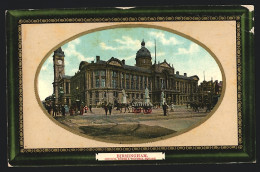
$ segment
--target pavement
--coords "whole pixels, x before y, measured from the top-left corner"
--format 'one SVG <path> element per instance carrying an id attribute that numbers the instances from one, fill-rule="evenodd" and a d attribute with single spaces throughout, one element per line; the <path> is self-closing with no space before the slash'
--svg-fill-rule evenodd
<path id="1" fill-rule="evenodd" d="M 61 117 L 55 117 L 58 121 L 67 126 L 81 133 L 103 140 L 110 140 L 123 142 L 132 141 L 136 141 L 165 136 L 171 134 L 175 133 L 184 129 L 191 127 L 196 124 L 208 115 L 208 113 L 205 113 L 205 109 L 201 110 L 201 112 L 193 112 L 192 109 L 188 109 L 183 106 L 176 106 L 173 112 L 168 110 L 167 117 L 163 115 L 163 109 L 153 109 L 150 114 L 128 112 L 124 113 L 124 108 L 122 112 L 113 108 L 111 115 L 105 115 L 104 109 L 100 108 L 92 108 L 92 112 L 88 112 L 81 115 L 70 116 L 68 115 Z"/>

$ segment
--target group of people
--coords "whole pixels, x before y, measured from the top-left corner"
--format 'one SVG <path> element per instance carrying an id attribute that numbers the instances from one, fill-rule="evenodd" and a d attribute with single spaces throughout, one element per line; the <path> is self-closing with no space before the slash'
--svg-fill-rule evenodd
<path id="1" fill-rule="evenodd" d="M 110 116 L 111 115 L 113 107 L 114 106 L 110 103 L 107 104 L 106 102 L 103 106 L 103 107 L 105 111 L 105 113 L 106 117 L 107 116 L 108 111 Z"/>
<path id="2" fill-rule="evenodd" d="M 62 115 L 60 116 L 65 116 L 66 114 L 70 114 L 71 116 L 75 115 L 79 113 L 81 115 L 83 115 L 83 113 L 87 113 L 88 109 L 91 113 L 92 111 L 92 106 L 90 103 L 89 107 L 81 105 L 78 109 L 76 105 L 71 105 L 70 107 L 67 105 L 57 105 L 59 104 L 54 105 L 50 103 L 44 103 L 44 107 L 45 107 L 48 113 L 54 117 L 58 116 Z"/>
<path id="3" fill-rule="evenodd" d="M 88 109 L 92 114 L 92 105 L 86 106 L 81 105 L 78 109 L 76 105 L 68 107 L 67 105 L 57 105 L 45 104 L 45 107 L 49 114 L 51 114 L 53 117 L 63 115 L 61 116 L 65 116 L 67 114 L 71 114 L 69 115 L 73 116 L 77 114 L 83 115 L 83 114 L 88 112 Z M 106 117 L 109 113 L 110 116 L 112 114 L 113 104 L 109 103 L 104 103 L 103 106 L 102 106 L 105 111 L 105 112 Z M 122 112 L 123 107 L 124 109 L 126 114 L 126 111 L 130 112 L 130 107 L 132 107 L 128 104 L 120 105 L 118 103 L 117 107 L 115 104 L 115 107 L 119 108 L 120 112 Z M 167 116 L 167 111 L 169 106 L 165 102 L 162 106 L 164 116 Z M 173 110 L 174 112 L 174 107 L 172 103 L 170 107 L 172 112 Z"/>
<path id="4" fill-rule="evenodd" d="M 55 117 L 55 116 L 59 116 L 60 113 L 62 116 L 65 116 L 66 112 L 67 114 L 69 110 L 68 111 L 68 106 L 66 105 L 57 105 L 45 104 L 45 107 L 48 113 Z"/>

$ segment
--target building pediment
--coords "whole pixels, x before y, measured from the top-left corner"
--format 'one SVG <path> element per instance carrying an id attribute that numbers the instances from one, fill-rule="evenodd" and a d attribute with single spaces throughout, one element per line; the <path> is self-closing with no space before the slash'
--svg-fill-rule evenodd
<path id="1" fill-rule="evenodd" d="M 169 68 L 173 68 L 170 66 L 171 65 L 167 63 L 165 59 L 164 62 L 160 63 L 160 67 Z"/>
<path id="2" fill-rule="evenodd" d="M 196 76 L 192 76 L 192 79 L 198 81 L 199 79 L 199 77 L 195 75 Z"/>
<path id="3" fill-rule="evenodd" d="M 119 59 L 112 57 L 111 59 L 107 61 L 107 64 L 117 66 L 121 66 L 119 67 L 123 66 L 123 64 Z"/>
<path id="4" fill-rule="evenodd" d="M 79 66 L 79 70 L 82 70 L 84 66 L 88 65 L 88 62 L 84 61 L 81 61 L 81 62 Z"/>

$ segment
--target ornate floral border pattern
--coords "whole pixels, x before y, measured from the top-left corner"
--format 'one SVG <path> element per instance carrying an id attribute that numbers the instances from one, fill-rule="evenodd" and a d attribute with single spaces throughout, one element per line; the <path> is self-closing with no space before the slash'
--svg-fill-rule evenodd
<path id="1" fill-rule="evenodd" d="M 20 153 L 31 153 L 54 152 L 76 152 L 105 151 L 109 152 L 116 151 L 156 151 L 179 150 L 235 150 L 239 149 L 240 151 L 243 147 L 242 132 L 242 77 L 241 54 L 241 16 L 232 15 L 230 16 L 172 16 L 160 17 L 162 16 L 152 17 L 125 17 L 103 18 L 62 18 L 40 19 L 20 19 L 18 22 L 18 53 L 19 61 L 18 59 L 19 67 L 19 127 Z M 84 23 L 107 22 L 146 22 L 169 21 L 232 21 L 236 20 L 236 43 L 237 77 L 237 95 L 238 135 L 238 145 L 224 146 L 189 146 L 149 147 L 112 147 L 90 148 L 51 148 L 29 149 L 24 149 L 23 117 L 23 102 L 22 67 L 22 45 L 21 24 L 30 24 L 53 23 Z"/>

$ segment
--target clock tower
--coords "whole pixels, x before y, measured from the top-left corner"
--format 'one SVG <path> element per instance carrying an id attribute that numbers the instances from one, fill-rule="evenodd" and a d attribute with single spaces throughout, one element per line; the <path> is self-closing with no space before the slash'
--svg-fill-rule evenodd
<path id="1" fill-rule="evenodd" d="M 58 102 L 59 90 L 59 80 L 63 78 L 62 77 L 65 75 L 64 64 L 64 57 L 65 57 L 64 53 L 61 48 L 60 46 L 58 49 L 54 51 L 53 59 L 54 71 L 54 76 L 53 89 L 53 93 L 55 96 L 55 104 L 59 103 Z"/>

